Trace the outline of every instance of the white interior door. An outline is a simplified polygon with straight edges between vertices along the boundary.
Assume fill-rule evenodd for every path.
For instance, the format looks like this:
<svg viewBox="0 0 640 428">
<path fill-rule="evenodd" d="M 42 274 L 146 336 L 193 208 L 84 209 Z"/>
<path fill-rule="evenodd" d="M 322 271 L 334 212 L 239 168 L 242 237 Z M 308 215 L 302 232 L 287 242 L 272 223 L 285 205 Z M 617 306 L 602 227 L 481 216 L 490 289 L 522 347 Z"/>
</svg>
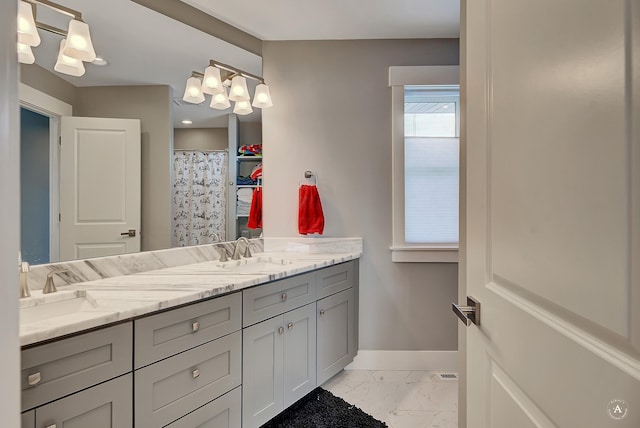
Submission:
<svg viewBox="0 0 640 428">
<path fill-rule="evenodd" d="M 481 302 L 480 325 L 466 328 L 466 419 L 468 428 L 585 427 L 640 427 L 640 2 L 636 0 L 549 0 L 527 1 L 499 0 L 466 0 L 463 4 L 463 102 L 466 125 L 466 237 L 463 254 L 467 293 Z"/>
<path fill-rule="evenodd" d="M 60 184 L 60 260 L 82 259 L 140 251 L 141 167 L 140 121 L 136 119 L 122 119 L 75 117 L 61 117 Z M 129 230 L 134 231 L 135 236 L 129 236 Z"/>
</svg>

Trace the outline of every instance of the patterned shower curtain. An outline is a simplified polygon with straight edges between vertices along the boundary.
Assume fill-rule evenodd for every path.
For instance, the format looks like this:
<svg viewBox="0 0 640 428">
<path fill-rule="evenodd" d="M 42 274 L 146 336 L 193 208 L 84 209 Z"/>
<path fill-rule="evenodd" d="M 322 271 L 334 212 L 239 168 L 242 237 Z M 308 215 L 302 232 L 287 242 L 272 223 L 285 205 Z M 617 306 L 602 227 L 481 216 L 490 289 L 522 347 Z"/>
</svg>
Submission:
<svg viewBox="0 0 640 428">
<path fill-rule="evenodd" d="M 217 242 L 217 234 L 223 242 L 225 240 L 227 203 L 227 186 L 228 156 L 226 152 L 174 151 L 173 223 L 173 232 L 172 243 L 173 247 L 204 244 Z"/>
</svg>

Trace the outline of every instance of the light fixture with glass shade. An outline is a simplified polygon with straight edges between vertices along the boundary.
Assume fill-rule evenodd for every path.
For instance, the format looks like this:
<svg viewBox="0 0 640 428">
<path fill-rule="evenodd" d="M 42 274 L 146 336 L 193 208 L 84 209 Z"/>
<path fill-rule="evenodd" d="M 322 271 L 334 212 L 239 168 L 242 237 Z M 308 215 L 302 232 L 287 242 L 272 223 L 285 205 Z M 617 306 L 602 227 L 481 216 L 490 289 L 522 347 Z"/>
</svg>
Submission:
<svg viewBox="0 0 640 428">
<path fill-rule="evenodd" d="M 241 115 L 245 115 L 249 114 L 253 112 L 253 110 L 249 101 L 238 101 L 237 103 L 236 101 L 233 111 L 233 113 Z"/>
<path fill-rule="evenodd" d="M 37 30 L 32 8 L 31 4 L 21 0 L 18 4 L 17 29 L 18 29 L 18 43 L 33 47 L 40 45 L 41 40 Z"/>
<path fill-rule="evenodd" d="M 72 76 L 79 77 L 85 74 L 85 69 L 82 61 L 78 59 L 65 55 L 64 53 L 66 42 L 64 38 L 60 43 L 60 48 L 54 70 Z"/>
<path fill-rule="evenodd" d="M 183 100 L 194 103 L 201 103 L 204 99 L 204 94 L 211 94 L 210 108 L 224 110 L 231 106 L 230 100 L 235 102 L 233 113 L 244 115 L 254 112 L 252 107 L 267 108 L 273 106 L 269 88 L 261 77 L 211 59 L 209 65 L 204 72 L 192 71 L 192 76 L 188 79 Z M 259 82 L 255 90 L 253 104 L 247 85 L 247 78 Z M 198 82 L 202 79 L 199 96 L 195 88 L 197 81 L 191 80 L 195 78 Z M 229 88 L 228 95 L 225 88 Z"/>
<path fill-rule="evenodd" d="M 231 104 L 230 103 L 225 88 L 223 88 L 223 92 L 212 95 L 210 106 L 212 108 L 222 110 L 229 108 Z"/>
<path fill-rule="evenodd" d="M 187 81 L 183 97 L 184 101 L 195 104 L 201 104 L 205 99 L 202 89 L 202 81 L 196 75 L 192 75 Z"/>
<path fill-rule="evenodd" d="M 202 93 L 213 95 L 224 91 L 223 85 L 221 77 L 220 69 L 211 65 L 205 69 L 202 84 Z"/>
<path fill-rule="evenodd" d="M 36 61 L 30 45 L 19 43 L 17 44 L 18 58 L 18 62 L 25 64 L 32 64 Z"/>
<path fill-rule="evenodd" d="M 81 76 L 86 72 L 82 61 L 91 62 L 95 59 L 96 55 L 90 35 L 89 26 L 82 19 L 82 13 L 48 0 L 20 0 L 18 11 L 18 59 L 20 63 L 31 64 L 36 61 L 30 47 L 40 45 L 39 29 L 62 36 L 65 42 L 61 44 L 63 51 L 58 52 L 57 61 L 53 70 L 74 76 Z M 34 14 L 39 6 L 48 8 L 71 18 L 67 31 L 35 20 Z"/>
<path fill-rule="evenodd" d="M 271 98 L 269 88 L 264 82 L 257 85 L 256 88 L 252 105 L 258 108 L 267 108 L 273 106 Z"/>
<path fill-rule="evenodd" d="M 72 19 L 69 23 L 66 46 L 64 51 L 64 55 L 87 62 L 95 61 L 96 54 L 92 43 L 88 24 L 78 19 Z"/>
</svg>

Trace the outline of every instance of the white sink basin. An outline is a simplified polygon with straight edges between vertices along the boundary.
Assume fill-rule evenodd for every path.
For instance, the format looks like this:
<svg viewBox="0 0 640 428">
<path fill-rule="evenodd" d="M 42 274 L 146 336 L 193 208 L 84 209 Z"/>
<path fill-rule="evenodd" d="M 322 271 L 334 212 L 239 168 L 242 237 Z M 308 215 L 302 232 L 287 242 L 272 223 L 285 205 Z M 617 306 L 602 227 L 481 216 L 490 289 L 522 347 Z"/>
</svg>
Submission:
<svg viewBox="0 0 640 428">
<path fill-rule="evenodd" d="M 75 313 L 94 309 L 96 305 L 84 295 L 71 294 L 58 296 L 52 293 L 50 296 L 46 295 L 42 298 L 34 299 L 32 305 L 27 302 L 27 305 L 20 308 L 20 324 L 27 324 L 49 320 L 60 317 L 71 315 Z"/>
</svg>

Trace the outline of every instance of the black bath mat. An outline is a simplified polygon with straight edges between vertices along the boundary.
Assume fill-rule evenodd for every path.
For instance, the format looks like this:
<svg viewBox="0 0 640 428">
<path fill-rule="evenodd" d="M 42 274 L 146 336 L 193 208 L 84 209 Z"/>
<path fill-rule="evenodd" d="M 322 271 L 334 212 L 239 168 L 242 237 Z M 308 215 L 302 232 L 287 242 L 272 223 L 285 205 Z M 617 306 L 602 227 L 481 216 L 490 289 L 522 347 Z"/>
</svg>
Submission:
<svg viewBox="0 0 640 428">
<path fill-rule="evenodd" d="M 262 426 L 262 428 L 381 428 L 388 426 L 384 423 L 375 419 L 358 408 L 335 396 L 322 388 L 318 387 L 290 407 L 282 413 Z"/>
</svg>

